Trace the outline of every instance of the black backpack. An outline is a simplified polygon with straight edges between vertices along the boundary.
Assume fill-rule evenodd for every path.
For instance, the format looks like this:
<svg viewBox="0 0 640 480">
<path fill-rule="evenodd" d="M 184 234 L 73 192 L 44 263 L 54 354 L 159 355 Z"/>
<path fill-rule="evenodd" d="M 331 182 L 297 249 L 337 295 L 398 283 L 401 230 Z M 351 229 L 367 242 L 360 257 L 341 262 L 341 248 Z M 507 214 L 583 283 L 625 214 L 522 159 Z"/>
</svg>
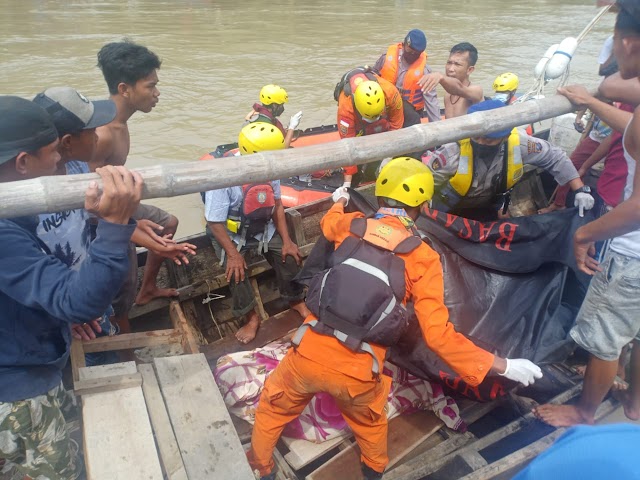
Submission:
<svg viewBox="0 0 640 480">
<path fill-rule="evenodd" d="M 318 333 L 334 336 L 353 351 L 363 351 L 373 354 L 369 342 L 388 347 L 396 343 L 408 325 L 409 314 L 402 302 L 405 295 L 405 261 L 395 253 L 409 253 L 421 244 L 420 237 L 410 235 L 386 248 L 379 242 L 371 243 L 386 236 L 390 237 L 395 229 L 377 220 L 360 218 L 352 222 L 350 230 L 353 235 L 346 238 L 332 256 L 331 267 L 315 275 L 310 281 L 306 301 L 308 307 L 319 320 L 302 325 L 293 339 L 294 346 L 299 344 L 307 328 L 311 327 Z M 381 370 L 374 357 L 374 374 Z"/>
</svg>

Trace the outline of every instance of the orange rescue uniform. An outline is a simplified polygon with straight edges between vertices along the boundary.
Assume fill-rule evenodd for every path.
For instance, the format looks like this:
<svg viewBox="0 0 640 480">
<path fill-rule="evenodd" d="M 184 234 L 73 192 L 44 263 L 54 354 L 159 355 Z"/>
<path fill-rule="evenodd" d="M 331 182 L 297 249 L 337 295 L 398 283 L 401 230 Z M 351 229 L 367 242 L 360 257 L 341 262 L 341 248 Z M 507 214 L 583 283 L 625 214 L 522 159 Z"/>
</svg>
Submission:
<svg viewBox="0 0 640 480">
<path fill-rule="evenodd" d="M 346 421 L 352 430 L 361 449 L 361 460 L 375 471 L 383 472 L 388 462 L 387 451 L 387 422 L 385 410 L 391 379 L 385 375 L 375 378 L 372 373 L 373 360 L 370 354 L 352 351 L 333 337 L 316 333 L 313 329 L 308 329 L 297 349 L 291 350 L 267 380 L 257 408 L 252 438 L 252 448 L 248 454 L 251 466 L 263 475 L 269 474 L 273 467 L 272 452 L 284 426 L 299 415 L 316 392 L 328 392 L 334 397 Z M 444 303 L 444 285 L 442 268 L 438 254 L 424 243 L 408 254 L 398 254 L 405 262 L 406 301 L 412 300 L 425 343 L 432 350 L 469 384 L 475 386 L 482 382 L 492 366 L 495 355 L 480 348 L 454 328 L 448 320 L 448 311 Z M 321 220 L 322 234 L 338 248 L 349 234 L 352 219 L 365 216 L 359 212 L 345 214 L 342 204 L 336 203 Z M 384 363 L 386 348 L 379 345 L 371 344 L 380 365 Z M 404 228 L 399 219 L 393 216 L 384 216 L 379 220 L 396 228 Z M 305 324 L 317 318 L 313 315 L 308 315 Z"/>
<path fill-rule="evenodd" d="M 363 121 L 360 116 L 355 110 L 353 98 L 345 95 L 344 91 L 340 93 L 338 101 L 337 124 L 340 138 L 348 138 L 387 131 L 401 129 L 404 122 L 404 115 L 402 99 L 399 91 L 392 83 L 377 75 L 376 79 L 383 91 L 385 98 L 385 109 L 380 120 L 373 124 L 369 124 Z M 344 173 L 347 175 L 354 175 L 357 171 L 357 166 L 344 167 Z"/>
</svg>

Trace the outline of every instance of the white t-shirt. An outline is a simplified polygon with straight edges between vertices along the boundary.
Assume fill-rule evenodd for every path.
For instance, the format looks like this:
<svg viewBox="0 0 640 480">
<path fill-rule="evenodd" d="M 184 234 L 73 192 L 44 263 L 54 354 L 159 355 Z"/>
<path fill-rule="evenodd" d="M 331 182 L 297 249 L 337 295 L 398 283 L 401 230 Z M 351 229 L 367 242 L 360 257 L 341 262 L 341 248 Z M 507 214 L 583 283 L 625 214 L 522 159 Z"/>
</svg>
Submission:
<svg viewBox="0 0 640 480">
<path fill-rule="evenodd" d="M 623 255 L 634 258 L 640 258 L 640 229 L 635 230 L 620 236 L 613 239 L 610 245 L 611 250 Z M 623 146 L 625 159 L 627 163 L 628 169 L 626 184 L 624 190 L 624 200 L 627 200 L 631 195 L 633 191 L 633 185 L 636 166 L 636 162 L 631 156 L 624 146 L 624 138 L 626 136 L 629 125 L 627 125 L 623 139 Z"/>
<path fill-rule="evenodd" d="M 598 64 L 602 65 L 610 58 L 613 52 L 613 35 L 610 35 L 605 41 L 598 57 Z"/>
</svg>

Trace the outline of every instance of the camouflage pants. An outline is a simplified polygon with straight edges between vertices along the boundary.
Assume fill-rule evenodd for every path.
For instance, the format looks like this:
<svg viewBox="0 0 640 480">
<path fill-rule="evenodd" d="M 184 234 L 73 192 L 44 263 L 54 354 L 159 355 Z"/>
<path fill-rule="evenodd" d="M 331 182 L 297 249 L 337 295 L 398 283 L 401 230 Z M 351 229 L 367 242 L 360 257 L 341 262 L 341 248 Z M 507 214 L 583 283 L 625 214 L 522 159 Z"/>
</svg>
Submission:
<svg viewBox="0 0 640 480">
<path fill-rule="evenodd" d="M 76 480 L 82 471 L 82 462 L 77 453 L 77 448 L 73 448 L 64 416 L 76 408 L 74 398 L 65 391 L 61 384 L 45 394 L 24 400 L 13 402 L 0 403 L 0 459 L 6 459 L 7 463 L 16 467 L 22 474 L 38 480 Z"/>
</svg>

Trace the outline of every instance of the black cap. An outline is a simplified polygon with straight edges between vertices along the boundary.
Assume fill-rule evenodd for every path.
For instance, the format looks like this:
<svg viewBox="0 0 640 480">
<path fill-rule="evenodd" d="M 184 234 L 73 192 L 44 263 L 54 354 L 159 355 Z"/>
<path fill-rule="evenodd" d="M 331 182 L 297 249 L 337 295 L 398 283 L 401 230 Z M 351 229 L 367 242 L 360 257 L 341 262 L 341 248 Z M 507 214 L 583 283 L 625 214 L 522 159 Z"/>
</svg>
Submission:
<svg viewBox="0 0 640 480">
<path fill-rule="evenodd" d="M 47 112 L 41 107 L 25 99 L 14 96 L 0 96 L 0 165 L 5 163 L 22 152 L 33 152 L 57 140 L 58 134 L 54 124 Z"/>
</svg>

